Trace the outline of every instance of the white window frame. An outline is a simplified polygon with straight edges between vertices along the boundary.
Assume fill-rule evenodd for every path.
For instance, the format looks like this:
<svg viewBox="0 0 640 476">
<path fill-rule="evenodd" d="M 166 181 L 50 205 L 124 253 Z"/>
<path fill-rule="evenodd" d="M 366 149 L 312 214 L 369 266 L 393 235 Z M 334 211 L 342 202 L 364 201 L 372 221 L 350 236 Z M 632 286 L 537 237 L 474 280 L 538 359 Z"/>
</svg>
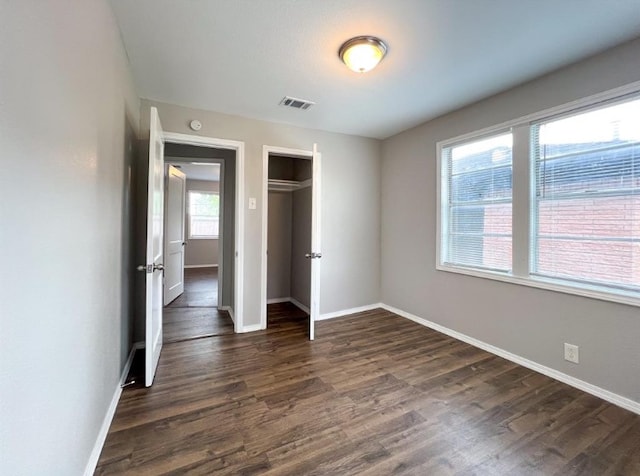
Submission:
<svg viewBox="0 0 640 476">
<path fill-rule="evenodd" d="M 493 130 L 492 132 L 472 137 L 465 140 L 456 140 L 441 147 L 438 147 L 438 173 L 440 190 L 438 208 L 438 220 L 446 207 L 449 214 L 448 203 L 450 190 L 447 172 L 448 167 L 445 164 L 448 158 L 444 153 L 445 149 L 449 149 L 454 147 L 468 144 L 501 135 L 514 132 L 510 128 L 499 130 Z M 448 265 L 444 263 L 443 258 L 448 255 L 447 240 L 443 239 L 448 230 L 449 225 L 448 220 L 442 220 L 442 232 L 438 235 L 442 241 L 440 243 L 441 247 L 437 262 L 442 264 L 446 268 L 456 268 L 470 269 L 489 272 L 487 273 L 504 275 L 509 273 L 508 271 L 494 270 L 486 268 L 466 267 L 454 264 Z M 511 201 L 513 208 L 513 191 Z M 513 242 L 513 226 L 512 228 L 512 244 Z"/>
<path fill-rule="evenodd" d="M 219 191 L 201 190 L 187 190 L 187 209 L 188 239 L 191 240 L 214 240 L 219 239 L 219 234 L 220 214 L 221 210 L 219 208 L 218 221 L 218 235 L 212 236 L 192 235 L 191 212 L 191 199 L 190 194 L 195 193 L 217 195 L 220 204 L 220 195 Z"/>
<path fill-rule="evenodd" d="M 530 155 L 530 130 L 532 123 L 554 119 L 560 116 L 576 114 L 584 110 L 603 106 L 607 103 L 619 101 L 640 94 L 640 81 L 631 84 L 525 116 L 490 127 L 442 141 L 436 143 L 437 171 L 436 263 L 437 270 L 510 283 L 640 307 L 640 292 L 612 288 L 605 286 L 549 278 L 530 274 L 530 264 L 535 252 L 533 244 L 534 209 L 532 205 L 534 198 L 535 164 Z M 446 169 L 444 149 L 457 145 L 508 131 L 513 132 L 512 233 L 512 271 L 509 273 L 472 268 L 444 263 L 444 235 L 446 231 L 446 220 L 442 213 L 447 203 Z"/>
</svg>

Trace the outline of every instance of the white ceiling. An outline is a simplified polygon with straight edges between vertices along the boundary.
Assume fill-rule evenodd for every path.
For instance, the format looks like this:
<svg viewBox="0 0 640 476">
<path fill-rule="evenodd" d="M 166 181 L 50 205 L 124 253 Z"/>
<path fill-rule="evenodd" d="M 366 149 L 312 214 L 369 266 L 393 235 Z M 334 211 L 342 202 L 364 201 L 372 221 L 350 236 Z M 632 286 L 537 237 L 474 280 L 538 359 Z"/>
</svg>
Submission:
<svg viewBox="0 0 640 476">
<path fill-rule="evenodd" d="M 187 179 L 193 180 L 220 181 L 220 164 L 201 163 L 196 165 L 191 163 L 181 162 L 167 162 L 179 168 L 179 170 L 185 174 Z"/>
<path fill-rule="evenodd" d="M 384 138 L 442 114 L 591 55 L 640 35 L 640 0 L 180 0 L 111 0 L 132 66 L 138 92 L 142 97 L 186 106 L 313 128 L 379 138 Z M 364 34 L 378 36 L 388 43 L 389 53 L 377 69 L 367 74 L 352 73 L 340 61 L 336 53 L 341 43 L 351 37 Z M 306 112 L 277 105 L 285 94 L 318 103 Z"/>
</svg>

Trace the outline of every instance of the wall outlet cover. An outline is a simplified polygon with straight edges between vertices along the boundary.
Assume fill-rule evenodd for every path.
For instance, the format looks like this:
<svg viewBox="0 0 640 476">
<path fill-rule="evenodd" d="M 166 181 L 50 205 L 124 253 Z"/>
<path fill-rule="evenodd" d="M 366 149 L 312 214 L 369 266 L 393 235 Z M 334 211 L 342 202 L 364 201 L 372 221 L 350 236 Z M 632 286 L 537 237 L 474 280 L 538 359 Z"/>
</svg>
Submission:
<svg viewBox="0 0 640 476">
<path fill-rule="evenodd" d="M 567 343 L 564 343 L 564 356 L 565 360 L 578 364 L 579 362 L 579 346 Z"/>
</svg>

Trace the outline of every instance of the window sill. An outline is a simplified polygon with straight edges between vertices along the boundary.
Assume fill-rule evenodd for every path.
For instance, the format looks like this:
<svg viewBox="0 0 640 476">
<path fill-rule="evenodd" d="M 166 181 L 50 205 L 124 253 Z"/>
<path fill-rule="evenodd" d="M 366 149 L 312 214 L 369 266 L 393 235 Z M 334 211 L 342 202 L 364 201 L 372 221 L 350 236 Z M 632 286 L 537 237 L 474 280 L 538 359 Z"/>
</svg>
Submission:
<svg viewBox="0 0 640 476">
<path fill-rule="evenodd" d="M 618 291 L 613 291 L 609 289 L 593 285 L 578 286 L 570 285 L 563 281 L 534 277 L 525 278 L 503 273 L 472 269 L 473 268 L 456 267 L 439 264 L 435 266 L 437 270 L 499 281 L 553 291 L 611 302 L 640 307 L 640 295 L 631 291 L 627 292 L 622 290 Z"/>
</svg>

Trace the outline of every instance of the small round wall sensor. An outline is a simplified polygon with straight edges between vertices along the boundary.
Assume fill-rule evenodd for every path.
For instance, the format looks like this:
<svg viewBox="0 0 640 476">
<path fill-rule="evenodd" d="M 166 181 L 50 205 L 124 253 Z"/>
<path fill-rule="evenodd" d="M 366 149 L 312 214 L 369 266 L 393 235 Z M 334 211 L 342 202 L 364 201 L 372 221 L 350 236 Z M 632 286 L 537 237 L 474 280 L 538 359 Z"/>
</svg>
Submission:
<svg viewBox="0 0 640 476">
<path fill-rule="evenodd" d="M 202 127 L 202 125 L 200 121 L 196 120 L 192 120 L 189 125 L 190 125 L 190 128 L 195 131 L 199 131 Z"/>
</svg>

